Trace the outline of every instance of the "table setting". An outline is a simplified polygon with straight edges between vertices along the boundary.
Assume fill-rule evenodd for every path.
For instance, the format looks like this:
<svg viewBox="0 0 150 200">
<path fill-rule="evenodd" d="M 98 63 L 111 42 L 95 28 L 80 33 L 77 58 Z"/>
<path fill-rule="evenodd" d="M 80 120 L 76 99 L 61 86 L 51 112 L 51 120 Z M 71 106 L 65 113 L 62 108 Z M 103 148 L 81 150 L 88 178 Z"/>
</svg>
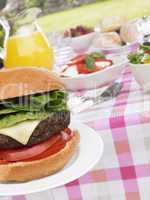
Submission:
<svg viewBox="0 0 150 200">
<path fill-rule="evenodd" d="M 4 18 L 0 22 L 6 32 L 3 48 L 0 56 L 4 65 L 0 71 L 0 115 L 0 129 L 1 133 L 0 142 L 0 200 L 32 200 L 36 199 L 59 200 L 148 200 L 150 195 L 150 136 L 149 132 L 150 126 L 150 80 L 149 76 L 150 56 L 149 26 L 150 18 L 146 17 L 128 21 L 119 17 L 106 18 L 101 20 L 100 27 L 92 28 L 79 26 L 64 31 L 63 35 L 52 33 L 47 34 L 47 39 L 38 24 L 34 20 L 33 25 L 26 25 L 17 30 L 14 35 L 9 35 L 9 27 Z"/>
</svg>

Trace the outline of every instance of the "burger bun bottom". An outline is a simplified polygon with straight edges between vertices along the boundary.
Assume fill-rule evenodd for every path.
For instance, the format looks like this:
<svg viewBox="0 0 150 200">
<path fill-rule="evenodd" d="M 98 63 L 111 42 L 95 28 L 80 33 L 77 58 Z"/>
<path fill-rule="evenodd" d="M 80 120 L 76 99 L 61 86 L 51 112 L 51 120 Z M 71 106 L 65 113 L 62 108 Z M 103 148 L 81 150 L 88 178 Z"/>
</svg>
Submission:
<svg viewBox="0 0 150 200">
<path fill-rule="evenodd" d="M 25 162 L 19 162 L 7 164 L 1 164 L 0 167 L 0 181 L 3 182 L 24 182 L 29 181 L 47 176 L 51 175 L 59 171 L 64 168 L 64 167 L 69 161 L 72 157 L 76 150 L 80 139 L 79 133 L 77 131 L 71 140 L 70 140 L 62 150 L 55 154 L 40 160 Z"/>
</svg>

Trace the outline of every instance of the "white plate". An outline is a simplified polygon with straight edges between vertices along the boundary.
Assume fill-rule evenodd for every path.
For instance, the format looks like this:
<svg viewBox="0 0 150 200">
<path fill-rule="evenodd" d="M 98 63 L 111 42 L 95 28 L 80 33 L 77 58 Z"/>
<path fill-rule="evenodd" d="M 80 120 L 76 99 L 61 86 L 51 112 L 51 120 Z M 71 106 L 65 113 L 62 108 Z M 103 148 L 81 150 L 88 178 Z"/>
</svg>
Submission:
<svg viewBox="0 0 150 200">
<path fill-rule="evenodd" d="M 63 185 L 76 179 L 88 172 L 99 160 L 101 158 L 103 151 L 103 143 L 101 137 L 94 130 L 87 126 L 78 122 L 72 122 L 70 126 L 72 129 L 76 129 L 79 130 L 81 139 L 80 140 L 80 144 L 75 156 L 72 159 L 64 169 L 57 173 L 53 175 L 40 179 L 24 183 L 10 183 L 4 184 L 0 183 L 0 196 L 7 196 L 20 195 L 38 192 L 57 187 Z"/>
</svg>

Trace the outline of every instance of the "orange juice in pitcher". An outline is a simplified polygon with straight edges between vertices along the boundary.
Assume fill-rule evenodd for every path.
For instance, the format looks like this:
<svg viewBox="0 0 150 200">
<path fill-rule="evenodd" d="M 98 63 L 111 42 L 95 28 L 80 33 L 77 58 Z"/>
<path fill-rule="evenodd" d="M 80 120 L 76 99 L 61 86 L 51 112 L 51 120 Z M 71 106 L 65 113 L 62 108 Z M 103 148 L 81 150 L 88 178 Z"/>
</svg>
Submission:
<svg viewBox="0 0 150 200">
<path fill-rule="evenodd" d="M 6 68 L 21 67 L 42 67 L 50 69 L 52 69 L 54 62 L 54 58 L 52 46 L 51 48 L 46 38 L 43 33 L 39 30 L 35 30 L 33 31 L 30 26 L 25 26 L 16 33 L 16 35 L 10 36 L 7 40 L 5 45 L 6 51 L 5 59 L 4 60 L 4 64 Z"/>
</svg>

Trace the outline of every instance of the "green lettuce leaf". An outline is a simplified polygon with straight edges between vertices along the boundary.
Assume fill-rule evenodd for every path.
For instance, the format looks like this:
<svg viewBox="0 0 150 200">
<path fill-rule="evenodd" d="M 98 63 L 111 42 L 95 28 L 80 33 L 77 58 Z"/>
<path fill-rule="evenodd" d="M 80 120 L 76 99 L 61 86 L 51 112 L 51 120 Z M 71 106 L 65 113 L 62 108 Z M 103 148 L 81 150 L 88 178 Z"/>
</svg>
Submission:
<svg viewBox="0 0 150 200">
<path fill-rule="evenodd" d="M 18 113 L 7 115 L 6 115 L 2 118 L 0 120 L 0 129 L 10 127 L 18 123 L 28 120 L 42 120 L 48 117 L 51 114 L 44 112 L 46 113 L 42 112 L 44 113 L 37 112 L 39 113 L 25 112 L 18 112 Z"/>
<path fill-rule="evenodd" d="M 140 45 L 140 49 L 142 49 L 144 51 L 149 51 L 150 49 L 150 45 L 146 45 L 142 44 Z"/>
<path fill-rule="evenodd" d="M 28 97 L 23 97 L 23 99 L 16 98 L 8 101 L 1 101 L 0 104 L 0 129 L 3 128 L 9 127 L 21 122 L 28 120 L 42 120 L 46 118 L 51 114 L 55 112 L 66 111 L 68 111 L 67 100 L 68 94 L 62 91 L 54 91 L 52 92 L 43 94 L 27 96 Z"/>
<path fill-rule="evenodd" d="M 128 55 L 128 60 L 129 58 L 130 63 L 135 64 L 142 64 L 143 59 L 144 55 L 143 53 L 137 53 L 139 54 L 135 53 L 132 53 Z"/>
<path fill-rule="evenodd" d="M 16 111 L 16 109 L 10 108 L 5 108 L 0 110 L 0 115 L 12 113 L 15 113 Z"/>
<path fill-rule="evenodd" d="M 7 101 L 1 101 L 0 104 L 0 115 L 3 114 L 12 113 L 20 111 L 31 111 L 29 112 L 38 111 L 42 111 L 46 109 L 47 108 L 46 104 L 50 105 L 48 110 L 49 112 L 55 110 L 65 104 L 66 106 L 67 104 L 67 95 L 65 92 L 61 91 L 53 91 L 55 92 L 51 92 L 51 93 L 34 96 L 29 96 L 22 98 L 18 98 Z"/>
</svg>

